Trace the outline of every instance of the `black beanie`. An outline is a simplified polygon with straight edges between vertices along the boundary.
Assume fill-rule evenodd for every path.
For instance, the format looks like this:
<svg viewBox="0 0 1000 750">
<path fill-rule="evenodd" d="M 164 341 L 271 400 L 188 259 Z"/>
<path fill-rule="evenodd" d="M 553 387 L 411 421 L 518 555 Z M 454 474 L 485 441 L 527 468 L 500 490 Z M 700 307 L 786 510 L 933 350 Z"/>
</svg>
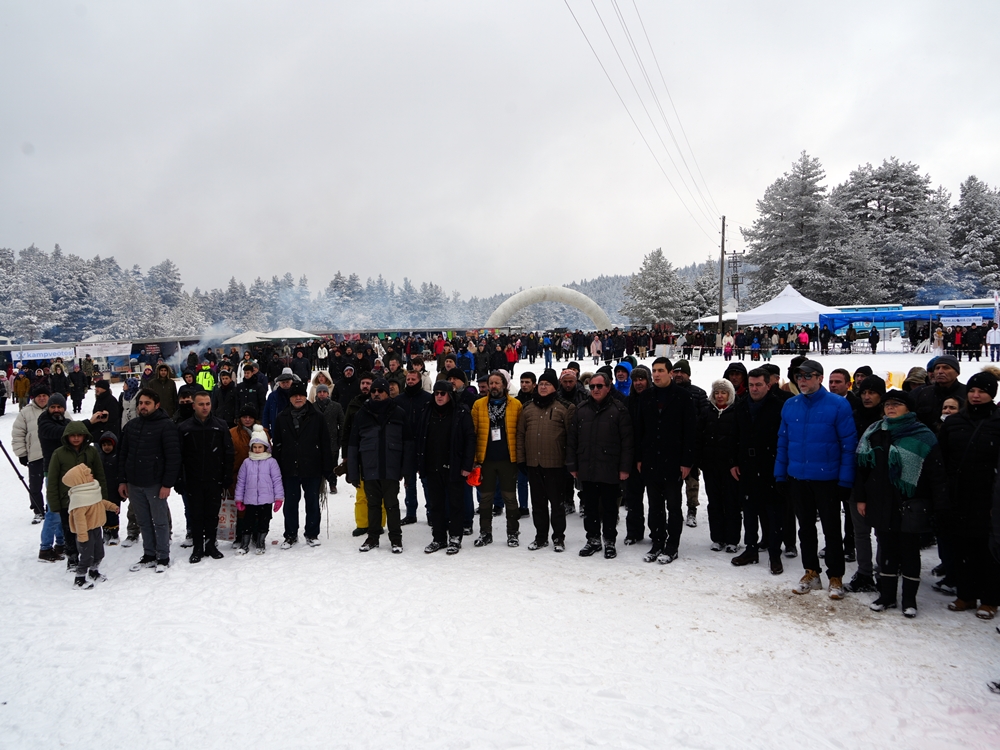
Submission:
<svg viewBox="0 0 1000 750">
<path fill-rule="evenodd" d="M 988 393 L 992 399 L 995 399 L 998 391 L 998 380 L 992 373 L 985 371 L 981 371 L 970 377 L 966 385 L 967 390 L 973 388 L 977 388 Z"/>
<path fill-rule="evenodd" d="M 546 382 L 557 388 L 559 387 L 559 380 L 554 369 L 550 368 L 546 368 L 538 378 L 538 383 Z"/>
<path fill-rule="evenodd" d="M 885 397 L 887 391 L 887 387 L 885 381 L 881 377 L 874 375 L 866 376 L 861 384 L 859 392 L 862 393 L 869 391 L 876 393 L 881 397 Z"/>
</svg>

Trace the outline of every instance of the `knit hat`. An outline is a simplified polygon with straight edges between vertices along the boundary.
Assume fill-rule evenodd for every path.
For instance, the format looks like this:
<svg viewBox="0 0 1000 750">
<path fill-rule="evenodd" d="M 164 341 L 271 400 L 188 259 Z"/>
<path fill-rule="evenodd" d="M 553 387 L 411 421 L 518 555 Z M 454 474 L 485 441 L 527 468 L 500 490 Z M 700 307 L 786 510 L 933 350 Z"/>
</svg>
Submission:
<svg viewBox="0 0 1000 750">
<path fill-rule="evenodd" d="M 911 391 L 926 384 L 927 382 L 927 371 L 921 367 L 913 367 L 908 371 L 907 376 L 903 383 L 903 390 Z"/>
<path fill-rule="evenodd" d="M 986 392 L 990 395 L 991 399 L 995 399 L 998 391 L 998 381 L 996 377 L 993 373 L 985 371 L 981 371 L 970 377 L 966 385 L 967 390 L 977 388 Z"/>
<path fill-rule="evenodd" d="M 445 379 L 435 382 L 433 389 L 433 393 L 444 392 L 450 394 L 454 394 L 454 388 L 452 384 L 449 380 Z"/>
<path fill-rule="evenodd" d="M 280 375 L 275 378 L 275 382 L 281 382 L 289 380 L 297 381 L 300 379 L 293 374 L 291 369 L 287 367 L 284 367 Z"/>
<path fill-rule="evenodd" d="M 898 402 L 906 406 L 908 411 L 914 411 L 915 407 L 913 399 L 910 393 L 898 389 L 894 389 L 887 392 L 883 399 L 883 403 L 893 401 Z M 865 382 L 867 383 L 867 378 Z"/>
<path fill-rule="evenodd" d="M 29 394 L 30 398 L 34 399 L 38 396 L 43 395 L 51 395 L 51 391 L 47 384 L 39 383 L 31 388 Z"/>
<path fill-rule="evenodd" d="M 639 379 L 648 381 L 651 379 L 651 375 L 648 369 L 643 365 L 639 365 L 633 369 L 631 376 L 633 381 Z"/>
<path fill-rule="evenodd" d="M 256 444 L 264 445 L 267 450 L 270 451 L 271 446 L 263 426 L 258 424 L 255 424 L 252 429 L 251 437 L 249 443 L 251 447 Z"/>
<path fill-rule="evenodd" d="M 56 405 L 65 408 L 66 406 L 66 399 L 62 393 L 56 393 L 51 395 L 48 402 L 48 406 Z"/>
<path fill-rule="evenodd" d="M 110 390 L 110 384 L 105 380 L 101 379 L 94 382 L 93 385 L 94 389 L 100 388 L 106 390 Z"/>
<path fill-rule="evenodd" d="M 862 374 L 866 376 L 871 376 L 873 373 L 872 367 L 865 365 L 859 367 L 855 370 L 854 375 Z"/>
<path fill-rule="evenodd" d="M 343 369 L 343 373 L 345 377 L 349 377 L 348 372 L 349 370 L 351 373 L 355 372 L 355 367 L 350 364 L 346 364 Z"/>
<path fill-rule="evenodd" d="M 307 385 L 299 380 L 295 380 L 286 392 L 289 397 L 296 396 L 296 395 L 307 396 Z"/>
<path fill-rule="evenodd" d="M 387 393 L 389 392 L 389 386 L 388 382 L 385 378 L 379 377 L 374 379 L 371 385 L 371 391 L 381 390 Z"/>
<path fill-rule="evenodd" d="M 538 378 L 538 383 L 546 382 L 556 388 L 559 388 L 559 380 L 555 370 L 551 368 L 546 368 Z"/>
<path fill-rule="evenodd" d="M 315 391 L 318 395 L 318 393 L 323 392 L 329 394 L 330 390 L 329 386 L 325 384 L 320 384 L 315 387 Z"/>
<path fill-rule="evenodd" d="M 446 380 L 453 378 L 459 380 L 464 384 L 468 382 L 467 374 L 462 370 L 458 368 L 454 368 L 447 372 L 447 376 Z"/>
<path fill-rule="evenodd" d="M 870 375 L 864 379 L 860 388 L 860 393 L 864 393 L 866 391 L 870 391 L 876 393 L 881 397 L 884 398 L 887 391 L 887 387 L 885 382 L 881 377 L 874 375 Z"/>
<path fill-rule="evenodd" d="M 103 443 L 109 441 L 117 445 L 118 440 L 116 436 L 111 430 L 106 431 L 100 436 L 99 443 Z"/>
<path fill-rule="evenodd" d="M 959 360 L 953 355 L 945 354 L 937 357 L 934 362 L 934 368 L 939 365 L 946 365 L 960 374 L 960 367 Z"/>
<path fill-rule="evenodd" d="M 684 373 L 690 377 L 691 373 L 690 363 L 685 359 L 682 359 L 673 364 L 673 371 L 680 371 Z"/>
<path fill-rule="evenodd" d="M 768 373 L 769 376 L 780 375 L 781 371 L 779 367 L 772 363 L 765 363 L 760 365 L 760 369 L 761 369 Z"/>
<path fill-rule="evenodd" d="M 252 417 L 256 420 L 259 415 L 257 408 L 251 404 L 246 404 L 240 409 L 239 416 L 241 417 L 248 416 Z"/>
</svg>

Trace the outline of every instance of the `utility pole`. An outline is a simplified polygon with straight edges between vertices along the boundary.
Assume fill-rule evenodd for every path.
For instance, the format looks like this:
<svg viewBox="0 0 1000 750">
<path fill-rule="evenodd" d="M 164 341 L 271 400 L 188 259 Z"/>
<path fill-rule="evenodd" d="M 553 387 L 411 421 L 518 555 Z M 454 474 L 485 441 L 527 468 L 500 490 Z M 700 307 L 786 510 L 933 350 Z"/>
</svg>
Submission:
<svg viewBox="0 0 1000 750">
<path fill-rule="evenodd" d="M 716 345 L 717 349 L 722 347 L 722 339 L 724 335 L 723 312 L 723 302 L 725 278 L 725 216 L 722 216 L 721 225 L 721 239 L 720 273 L 718 308 L 718 339 Z"/>
</svg>

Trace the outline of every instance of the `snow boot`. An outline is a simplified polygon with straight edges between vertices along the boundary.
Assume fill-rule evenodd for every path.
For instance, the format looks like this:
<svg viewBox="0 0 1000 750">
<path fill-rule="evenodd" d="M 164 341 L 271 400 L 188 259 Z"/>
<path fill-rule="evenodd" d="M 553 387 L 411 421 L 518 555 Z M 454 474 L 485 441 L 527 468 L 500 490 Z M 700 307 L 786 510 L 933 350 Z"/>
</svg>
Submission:
<svg viewBox="0 0 1000 750">
<path fill-rule="evenodd" d="M 564 538 L 557 538 L 553 537 L 552 541 L 553 547 L 554 552 L 561 553 L 565 551 L 565 542 Z"/>
<path fill-rule="evenodd" d="M 60 560 L 64 559 L 65 553 L 65 545 L 61 544 L 55 544 L 52 549 Z"/>
<path fill-rule="evenodd" d="M 155 565 L 155 573 L 164 573 L 169 566 L 169 561 L 168 557 L 163 559 L 157 559 Z"/>
<path fill-rule="evenodd" d="M 132 572 L 136 572 L 144 568 L 152 568 L 156 566 L 156 558 L 152 555 L 146 555 L 144 554 L 139 561 L 130 566 L 129 570 Z"/>
<path fill-rule="evenodd" d="M 493 540 L 492 534 L 481 534 L 474 542 L 474 547 L 482 547 L 487 545 L 492 544 Z"/>
<path fill-rule="evenodd" d="M 285 550 L 290 549 L 294 545 L 298 543 L 298 538 L 285 536 L 281 545 L 280 544 L 280 549 Z"/>
<path fill-rule="evenodd" d="M 744 566 L 759 563 L 759 551 L 755 548 L 747 547 L 744 552 L 731 559 L 732 566 Z"/>
<path fill-rule="evenodd" d="M 216 560 L 224 558 L 224 554 L 218 548 L 216 538 L 212 537 L 204 541 L 204 554 Z"/>
<path fill-rule="evenodd" d="M 238 554 L 243 555 L 248 554 L 251 540 L 251 533 L 244 533 L 242 536 L 241 543 L 239 549 Z"/>
<path fill-rule="evenodd" d="M 403 547 L 401 541 L 397 542 L 391 544 L 391 554 L 401 554 L 403 551 Z"/>
<path fill-rule="evenodd" d="M 586 545 L 579 551 L 579 556 L 584 557 L 589 557 L 604 549 L 600 538 L 588 538 Z"/>
<path fill-rule="evenodd" d="M 89 578 L 94 581 L 100 583 L 107 582 L 107 577 L 100 573 L 99 569 L 94 568 L 89 570 L 88 573 Z"/>
<path fill-rule="evenodd" d="M 181 542 L 180 546 L 183 548 L 188 548 L 193 547 L 195 543 L 191 532 L 187 531 L 185 535 L 185 539 Z"/>
<path fill-rule="evenodd" d="M 90 581 L 84 576 L 76 576 L 74 582 L 74 588 L 82 590 L 87 589 L 91 589 L 94 587 L 94 583 Z"/>
<path fill-rule="evenodd" d="M 697 527 L 697 507 L 689 507 L 687 513 L 685 523 L 687 527 L 693 528 Z"/>
<path fill-rule="evenodd" d="M 305 537 L 305 541 L 308 546 L 313 547 L 317 547 L 321 545 L 321 543 L 318 538 L 312 537 Z"/>
<path fill-rule="evenodd" d="M 870 610 L 878 612 L 897 607 L 897 599 L 898 577 L 894 576 L 880 574 L 877 583 L 879 593 L 879 597 L 870 604 Z"/>
<path fill-rule="evenodd" d="M 105 539 L 107 546 L 118 546 L 120 543 L 119 535 L 119 531 L 116 527 L 115 529 L 105 529 L 106 534 Z"/>
<path fill-rule="evenodd" d="M 461 537 L 457 536 L 450 536 L 448 541 L 447 554 L 450 555 L 458 554 L 461 549 Z"/>
<path fill-rule="evenodd" d="M 193 548 L 188 562 L 192 564 L 199 563 L 205 555 L 204 544 L 204 540 L 200 534 L 195 537 L 191 537 Z M 182 548 L 184 545 L 182 542 Z"/>
<path fill-rule="evenodd" d="M 508 547 L 518 547 L 519 545 L 518 533 L 507 534 L 507 541 Z"/>
<path fill-rule="evenodd" d="M 58 557 L 53 548 L 46 550 L 39 550 L 38 559 L 41 562 L 54 563 L 65 558 L 59 555 Z"/>
<path fill-rule="evenodd" d="M 534 551 L 549 545 L 549 541 L 547 539 L 539 541 L 540 540 L 536 539 L 531 542 L 527 545 L 528 550 Z"/>
<path fill-rule="evenodd" d="M 255 535 L 253 540 L 255 549 L 255 554 L 260 555 L 265 554 L 266 550 L 266 533 L 259 533 Z"/>
<path fill-rule="evenodd" d="M 78 556 L 74 555 L 71 555 L 66 558 L 67 566 L 67 571 L 73 571 L 77 568 L 78 564 Z"/>
<path fill-rule="evenodd" d="M 662 552 L 662 546 L 654 543 L 643 558 L 643 562 L 650 563 L 656 562 L 659 556 Z"/>
<path fill-rule="evenodd" d="M 604 555 L 605 559 L 614 559 L 617 555 L 615 542 L 609 541 L 604 543 Z"/>
<path fill-rule="evenodd" d="M 128 536 L 122 541 L 121 546 L 124 547 L 130 547 L 135 545 L 138 541 L 138 537 L 132 536 Z"/>
<path fill-rule="evenodd" d="M 902 582 L 902 607 L 904 616 L 911 619 L 916 617 L 917 613 L 916 597 L 920 582 L 919 578 L 915 579 L 904 576 Z"/>
<path fill-rule="evenodd" d="M 431 554 L 440 550 L 444 545 L 436 541 L 433 541 L 425 547 L 423 551 L 427 554 Z"/>
<path fill-rule="evenodd" d="M 678 556 L 677 551 L 671 552 L 663 549 L 657 558 L 657 562 L 662 565 L 669 564 L 676 560 Z"/>
<path fill-rule="evenodd" d="M 872 577 L 862 573 L 856 572 L 850 581 L 844 586 L 845 591 L 856 593 L 861 592 L 873 592 L 878 590 L 876 583 Z"/>
<path fill-rule="evenodd" d="M 366 540 L 359 548 L 359 552 L 366 552 L 374 550 L 379 548 L 379 541 L 377 538 L 373 540 L 371 539 Z"/>
<path fill-rule="evenodd" d="M 725 547 L 724 543 L 720 542 L 713 542 L 711 546 L 710 545 L 710 550 L 716 552 L 723 551 Z"/>
<path fill-rule="evenodd" d="M 367 535 L 368 531 L 368 527 L 359 527 L 354 529 L 352 533 L 352 537 L 357 537 Z"/>
</svg>

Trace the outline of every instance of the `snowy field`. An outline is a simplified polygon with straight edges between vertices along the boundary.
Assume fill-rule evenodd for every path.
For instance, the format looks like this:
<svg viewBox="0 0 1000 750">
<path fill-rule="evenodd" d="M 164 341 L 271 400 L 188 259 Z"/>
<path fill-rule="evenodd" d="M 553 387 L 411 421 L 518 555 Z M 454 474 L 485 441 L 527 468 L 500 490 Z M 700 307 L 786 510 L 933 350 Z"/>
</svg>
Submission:
<svg viewBox="0 0 1000 750">
<path fill-rule="evenodd" d="M 109 580 L 90 591 L 74 591 L 64 565 L 37 562 L 39 527 L 31 525 L 26 494 L 5 460 L 0 468 L 0 523 L 5 530 L 0 559 L 6 582 L 0 590 L 0 748 L 350 747 L 355 748 L 557 748 L 591 746 L 621 748 L 1000 748 L 1000 698 L 987 692 L 986 681 L 1000 678 L 1000 640 L 993 623 L 946 611 L 947 598 L 930 590 L 937 551 L 926 550 L 917 619 L 867 609 L 875 594 L 854 594 L 834 603 L 823 591 L 796 597 L 789 588 L 802 575 L 801 559 L 787 560 L 784 576 L 770 576 L 765 564 L 736 569 L 727 554 L 711 552 L 703 496 L 698 528 L 684 530 L 678 561 L 668 566 L 641 562 L 646 546 L 620 547 L 617 560 L 577 557 L 585 538 L 579 516 L 569 517 L 566 554 L 466 544 L 458 556 L 422 554 L 431 534 L 424 522 L 404 528 L 404 554 L 358 553 L 353 520 L 353 490 L 342 482 L 323 523 L 322 546 L 238 557 L 225 544 L 226 559 L 190 565 L 175 532 L 168 572 L 127 572 L 142 548 L 109 547 L 103 568 Z M 870 364 L 881 374 L 927 363 L 925 354 L 823 357 L 826 370 Z M 721 357 L 693 363 L 693 381 L 706 389 L 725 369 Z M 7 448 L 16 405 L 0 421 L 0 436 Z M 174 522 L 184 518 L 180 497 L 170 497 Z M 530 519 L 522 519 L 522 542 L 531 540 Z M 270 540 L 280 539 L 281 517 L 273 520 Z M 962 381 L 979 367 L 963 363 Z M 785 370 L 790 357 L 773 359 Z"/>
</svg>

